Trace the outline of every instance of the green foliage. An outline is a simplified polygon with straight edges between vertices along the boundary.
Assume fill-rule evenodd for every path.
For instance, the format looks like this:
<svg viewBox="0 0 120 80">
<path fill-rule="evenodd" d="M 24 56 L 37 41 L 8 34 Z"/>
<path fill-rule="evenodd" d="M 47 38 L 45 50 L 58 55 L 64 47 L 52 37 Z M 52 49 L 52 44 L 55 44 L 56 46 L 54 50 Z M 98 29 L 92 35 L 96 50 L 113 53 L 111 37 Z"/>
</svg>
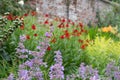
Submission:
<svg viewBox="0 0 120 80">
<path fill-rule="evenodd" d="M 120 48 L 120 42 L 116 42 L 114 41 L 110 38 L 108 39 L 104 37 L 98 36 L 97 36 L 93 42 L 93 43 L 90 44 L 86 49 L 86 59 L 88 59 L 88 63 L 91 64 L 92 64 L 93 67 L 96 67 L 101 71 L 104 69 L 108 62 L 109 63 L 110 61 L 114 61 L 115 59 L 116 63 L 119 61 L 120 57 L 120 51 L 119 46 Z"/>
<path fill-rule="evenodd" d="M 120 0 L 109 0 L 115 2 L 120 3 Z"/>
<path fill-rule="evenodd" d="M 19 5 L 17 1 L 13 0 L 0 0 L 0 14 L 2 14 L 2 15 L 7 12 L 9 12 L 13 14 L 14 15 L 20 15 L 24 13 L 29 11 L 31 9 L 30 6 L 25 4 L 24 6 Z"/>
<path fill-rule="evenodd" d="M 68 28 L 60 28 L 56 27 L 58 26 L 58 24 L 53 26 L 55 26 L 54 30 L 55 29 L 53 33 L 53 38 L 52 36 L 51 41 L 54 37 L 56 40 L 56 42 L 54 43 L 51 42 L 50 44 L 51 50 L 46 52 L 48 53 L 45 55 L 45 60 L 48 64 L 48 66 L 51 66 L 53 64 L 54 54 L 53 55 L 54 51 L 59 50 L 61 51 L 63 59 L 63 65 L 65 68 L 65 74 L 75 73 L 76 69 L 78 68 L 80 63 L 86 59 L 82 58 L 84 52 L 81 48 L 82 42 L 81 44 L 78 40 L 80 39 L 84 41 L 83 42 L 87 39 L 86 35 L 85 37 L 86 33 L 83 33 L 79 36 L 75 36 L 71 35 L 71 34 L 75 28 L 76 29 L 79 31 L 79 28 L 74 27 L 76 26 L 71 26 Z M 59 37 L 63 35 L 65 31 L 68 31 L 70 33 L 70 38 L 66 38 L 62 39 Z"/>
</svg>

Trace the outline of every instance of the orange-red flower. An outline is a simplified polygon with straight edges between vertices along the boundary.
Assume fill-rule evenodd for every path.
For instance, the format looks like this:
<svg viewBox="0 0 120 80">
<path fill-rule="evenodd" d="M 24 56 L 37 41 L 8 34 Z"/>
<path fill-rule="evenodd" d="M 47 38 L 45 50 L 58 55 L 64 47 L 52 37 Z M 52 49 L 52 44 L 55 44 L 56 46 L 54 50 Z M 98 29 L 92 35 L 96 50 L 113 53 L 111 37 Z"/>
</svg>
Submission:
<svg viewBox="0 0 120 80">
<path fill-rule="evenodd" d="M 34 30 L 36 30 L 36 27 L 33 23 L 32 28 Z"/>
<path fill-rule="evenodd" d="M 22 30 L 24 30 L 24 25 L 21 25 L 20 28 Z"/>
<path fill-rule="evenodd" d="M 36 11 L 32 11 L 31 14 L 32 16 L 36 16 L 37 14 L 37 12 Z"/>
<path fill-rule="evenodd" d="M 48 45 L 47 50 L 50 51 L 51 49 L 50 45 L 49 47 Z"/>
<path fill-rule="evenodd" d="M 78 30 L 76 29 L 72 31 L 74 32 L 72 33 L 78 33 Z"/>
<path fill-rule="evenodd" d="M 81 24 L 80 22 L 79 25 L 82 29 L 83 25 L 82 22 Z"/>
<path fill-rule="evenodd" d="M 28 15 L 28 13 L 25 13 L 24 16 L 27 17 Z"/>
<path fill-rule="evenodd" d="M 70 23 L 74 26 L 76 24 L 73 22 Z"/>
<path fill-rule="evenodd" d="M 88 45 L 89 44 L 82 44 L 81 47 L 81 49 L 85 49 Z"/>
<path fill-rule="evenodd" d="M 65 38 L 65 35 L 61 35 L 60 38 L 63 39 Z"/>
<path fill-rule="evenodd" d="M 60 28 L 64 28 L 64 23 L 61 23 L 57 26 Z"/>
<path fill-rule="evenodd" d="M 9 20 L 13 20 L 13 16 L 14 15 L 10 14 L 8 15 L 7 16 L 8 21 Z"/>
<path fill-rule="evenodd" d="M 45 17 L 49 17 L 49 15 L 47 14 L 45 14 Z"/>
<path fill-rule="evenodd" d="M 34 36 L 37 37 L 38 35 L 39 34 L 35 33 Z"/>
<path fill-rule="evenodd" d="M 83 40 L 79 39 L 78 42 L 83 43 Z"/>
<path fill-rule="evenodd" d="M 73 29 L 72 35 L 76 36 L 80 36 L 81 35 L 81 31 L 80 33 L 76 28 L 74 31 Z"/>
<path fill-rule="evenodd" d="M 68 22 L 70 23 L 71 21 L 69 18 Z"/>
<path fill-rule="evenodd" d="M 69 24 L 67 22 L 66 27 L 69 27 Z"/>
<path fill-rule="evenodd" d="M 50 41 L 53 43 L 57 42 L 56 41 L 56 38 L 54 38 Z"/>
<path fill-rule="evenodd" d="M 30 36 L 28 35 L 26 35 L 26 39 L 29 40 L 30 38 Z"/>
<path fill-rule="evenodd" d="M 81 49 L 85 49 L 86 46 L 83 44 L 82 46 L 81 44 Z"/>
<path fill-rule="evenodd" d="M 49 21 L 47 20 L 43 23 L 45 24 L 49 24 Z"/>
<path fill-rule="evenodd" d="M 61 22 L 64 23 L 65 21 L 64 17 L 62 20 L 61 18 Z"/>
</svg>

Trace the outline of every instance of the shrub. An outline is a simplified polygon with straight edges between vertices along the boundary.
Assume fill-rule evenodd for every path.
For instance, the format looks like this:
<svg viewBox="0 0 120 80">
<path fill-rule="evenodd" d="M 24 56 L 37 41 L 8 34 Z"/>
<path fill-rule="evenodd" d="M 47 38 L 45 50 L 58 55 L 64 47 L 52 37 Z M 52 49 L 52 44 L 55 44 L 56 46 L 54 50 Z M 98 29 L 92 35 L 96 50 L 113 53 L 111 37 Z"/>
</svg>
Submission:
<svg viewBox="0 0 120 80">
<path fill-rule="evenodd" d="M 120 46 L 120 42 L 114 41 L 110 38 L 108 39 L 104 37 L 99 36 L 98 35 L 92 43 L 90 43 L 90 44 L 86 49 L 86 55 L 88 56 L 85 58 L 89 60 L 87 60 L 90 65 L 91 63 L 93 67 L 97 67 L 98 69 L 102 71 L 105 67 L 108 62 L 115 60 L 116 62 L 116 64 L 119 60 L 120 56 L 120 52 L 119 48 Z"/>
<path fill-rule="evenodd" d="M 0 14 L 2 14 L 2 16 L 5 12 L 9 12 L 13 14 L 14 15 L 19 15 L 29 11 L 31 9 L 29 5 L 25 4 L 24 6 L 20 6 L 17 1 L 13 0 L 8 0 L 10 1 L 6 0 L 0 0 Z"/>
</svg>

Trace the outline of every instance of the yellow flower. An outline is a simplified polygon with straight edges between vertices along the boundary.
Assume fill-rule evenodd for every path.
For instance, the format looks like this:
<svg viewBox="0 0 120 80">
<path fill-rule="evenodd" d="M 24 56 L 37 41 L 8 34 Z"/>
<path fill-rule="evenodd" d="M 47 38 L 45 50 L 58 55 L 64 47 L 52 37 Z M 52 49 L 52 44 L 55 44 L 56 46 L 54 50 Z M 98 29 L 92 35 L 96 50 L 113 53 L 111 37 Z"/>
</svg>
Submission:
<svg viewBox="0 0 120 80">
<path fill-rule="evenodd" d="M 102 28 L 102 31 L 105 32 L 111 32 L 113 29 L 111 25 L 110 25 L 107 27 Z"/>
<path fill-rule="evenodd" d="M 112 31 L 112 29 L 113 29 L 111 25 L 110 25 L 107 27 L 108 31 Z"/>
<path fill-rule="evenodd" d="M 105 27 L 101 29 L 103 30 L 101 31 L 105 32 L 109 32 L 108 28 L 106 27 Z"/>
</svg>

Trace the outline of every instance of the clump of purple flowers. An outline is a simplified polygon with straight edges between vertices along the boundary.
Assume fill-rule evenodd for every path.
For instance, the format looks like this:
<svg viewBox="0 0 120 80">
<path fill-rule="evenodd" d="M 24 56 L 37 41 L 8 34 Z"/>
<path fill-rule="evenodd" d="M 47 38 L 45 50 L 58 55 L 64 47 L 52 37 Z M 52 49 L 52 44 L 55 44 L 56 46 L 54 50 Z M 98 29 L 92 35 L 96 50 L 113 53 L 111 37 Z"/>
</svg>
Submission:
<svg viewBox="0 0 120 80">
<path fill-rule="evenodd" d="M 85 66 L 85 64 L 83 63 L 81 63 L 79 69 L 78 68 L 78 73 L 73 74 L 69 75 L 67 75 L 66 80 L 76 80 L 76 78 L 79 78 L 81 80 L 101 80 L 99 79 L 100 77 L 98 74 L 98 73 L 97 69 L 94 69 L 90 66 Z"/>
<path fill-rule="evenodd" d="M 93 80 L 98 80 L 99 79 L 98 70 L 94 69 L 90 66 L 85 66 L 84 62 L 83 64 L 82 62 L 79 68 L 79 76 L 84 80 L 88 79 Z"/>
<path fill-rule="evenodd" d="M 19 65 L 18 76 L 19 77 L 15 79 L 20 80 L 30 80 L 35 79 L 40 80 L 44 80 L 43 77 L 42 71 L 41 71 L 40 67 L 42 66 L 47 67 L 46 63 L 44 62 L 43 61 L 43 57 L 45 54 L 45 52 L 48 46 L 49 46 L 48 39 L 44 39 L 44 42 L 40 42 L 40 45 L 36 47 L 37 50 L 36 51 L 32 51 L 25 48 L 24 43 L 24 42 L 26 39 L 24 35 L 22 36 L 20 36 L 20 41 L 17 48 L 16 49 L 16 53 L 17 53 L 19 58 L 23 58 L 21 59 L 27 58 L 27 60 L 23 63 Z M 12 74 L 8 77 L 9 79 L 7 80 L 11 80 L 13 79 Z M 31 58 L 29 57 L 30 55 L 31 57 Z"/>
<path fill-rule="evenodd" d="M 115 65 L 115 62 L 112 62 L 108 64 L 106 68 L 105 76 L 110 80 L 120 80 L 120 67 Z"/>
<path fill-rule="evenodd" d="M 64 79 L 64 67 L 62 65 L 62 58 L 61 53 L 59 50 L 54 52 L 55 54 L 55 59 L 54 57 L 55 64 L 50 67 L 50 73 L 49 71 L 50 80 L 59 79 L 61 80 Z"/>
</svg>

